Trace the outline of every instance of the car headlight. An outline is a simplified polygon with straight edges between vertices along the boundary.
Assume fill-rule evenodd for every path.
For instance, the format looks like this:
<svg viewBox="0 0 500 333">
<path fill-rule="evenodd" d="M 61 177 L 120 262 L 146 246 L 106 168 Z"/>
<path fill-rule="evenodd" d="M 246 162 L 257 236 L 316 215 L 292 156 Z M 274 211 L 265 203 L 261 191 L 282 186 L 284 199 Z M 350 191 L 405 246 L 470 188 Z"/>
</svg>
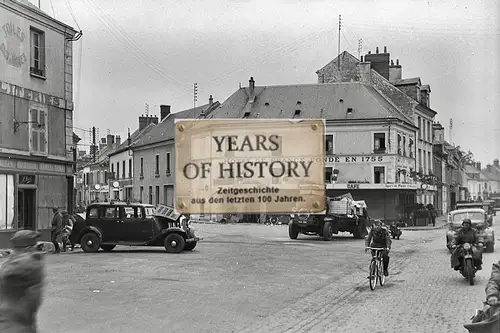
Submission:
<svg viewBox="0 0 500 333">
<path fill-rule="evenodd" d="M 464 250 L 470 250 L 471 249 L 471 245 L 469 243 L 465 243 L 463 246 Z"/>
</svg>

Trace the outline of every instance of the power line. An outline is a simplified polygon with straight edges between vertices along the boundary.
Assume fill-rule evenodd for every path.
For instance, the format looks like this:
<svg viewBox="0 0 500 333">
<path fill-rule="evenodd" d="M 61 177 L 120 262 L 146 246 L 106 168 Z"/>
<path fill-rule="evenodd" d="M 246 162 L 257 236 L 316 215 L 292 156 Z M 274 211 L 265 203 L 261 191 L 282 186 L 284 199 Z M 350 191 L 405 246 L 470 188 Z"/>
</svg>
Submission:
<svg viewBox="0 0 500 333">
<path fill-rule="evenodd" d="M 52 0 L 50 0 L 50 4 L 52 9 L 54 19 L 55 17 L 56 19 L 56 16 Z"/>
<path fill-rule="evenodd" d="M 72 17 L 78 29 L 79 30 L 81 31 L 82 30 L 77 22 L 76 18 L 74 14 L 70 3 L 69 0 L 65 0 L 65 2 L 70 14 Z"/>
</svg>

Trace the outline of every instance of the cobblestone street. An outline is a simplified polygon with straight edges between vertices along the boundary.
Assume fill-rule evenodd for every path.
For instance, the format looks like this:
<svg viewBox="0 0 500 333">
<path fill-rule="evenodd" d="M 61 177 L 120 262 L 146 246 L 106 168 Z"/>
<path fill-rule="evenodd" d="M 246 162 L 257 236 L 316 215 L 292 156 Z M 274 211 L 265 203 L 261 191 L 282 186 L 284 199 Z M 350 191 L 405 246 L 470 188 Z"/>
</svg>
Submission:
<svg viewBox="0 0 500 333">
<path fill-rule="evenodd" d="M 485 254 L 484 270 L 480 272 L 475 286 L 469 286 L 463 278 L 449 267 L 449 256 L 445 246 L 445 229 L 414 231 L 404 231 L 401 240 L 394 240 L 389 277 L 384 287 L 370 291 L 367 280 L 369 255 L 364 253 L 364 241 L 354 239 L 349 235 L 335 237 L 332 242 L 325 242 L 317 237 L 300 236 L 296 241 L 289 240 L 286 226 L 197 224 L 196 228 L 204 239 L 193 252 L 176 255 L 167 254 L 161 249 L 120 247 L 110 253 L 85 254 L 81 252 L 48 256 L 49 284 L 39 320 L 41 331 L 62 332 L 85 332 L 94 331 L 117 332 L 176 332 L 189 327 L 191 332 L 240 332 L 244 333 L 317 332 L 466 332 L 462 325 L 467 322 L 484 297 L 484 286 L 496 254 Z"/>
</svg>

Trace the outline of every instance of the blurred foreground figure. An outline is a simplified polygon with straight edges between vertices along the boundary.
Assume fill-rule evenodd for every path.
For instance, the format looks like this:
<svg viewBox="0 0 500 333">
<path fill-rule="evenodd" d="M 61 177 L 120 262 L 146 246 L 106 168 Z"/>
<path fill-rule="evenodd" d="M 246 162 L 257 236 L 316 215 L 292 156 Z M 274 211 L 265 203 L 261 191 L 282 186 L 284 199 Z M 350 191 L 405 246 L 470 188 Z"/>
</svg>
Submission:
<svg viewBox="0 0 500 333">
<path fill-rule="evenodd" d="M 45 279 L 45 272 L 43 258 L 43 254 L 37 251 L 36 243 L 40 233 L 34 231 L 24 230 L 16 233 L 11 240 L 14 251 L 0 267 L 0 332 L 5 333 L 37 333 L 36 316 L 42 302 Z"/>
</svg>

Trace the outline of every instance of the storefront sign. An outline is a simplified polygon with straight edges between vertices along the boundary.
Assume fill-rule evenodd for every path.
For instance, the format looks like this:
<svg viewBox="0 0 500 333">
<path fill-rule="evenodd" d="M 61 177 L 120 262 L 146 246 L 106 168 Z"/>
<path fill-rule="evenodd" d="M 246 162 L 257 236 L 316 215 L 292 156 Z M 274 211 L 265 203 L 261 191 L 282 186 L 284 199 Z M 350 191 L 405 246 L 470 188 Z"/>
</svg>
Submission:
<svg viewBox="0 0 500 333">
<path fill-rule="evenodd" d="M 325 163 L 382 163 L 389 162 L 389 158 L 388 156 L 372 155 L 353 155 L 351 156 L 326 156 L 325 159 Z"/>
<path fill-rule="evenodd" d="M 384 190 L 382 189 L 393 190 L 417 190 L 417 184 L 377 184 L 355 183 L 347 183 L 349 184 L 341 183 L 337 183 L 335 184 L 326 184 L 327 189 L 347 189 L 354 190 L 361 189 L 359 190 L 368 189 L 379 189 Z"/>
<path fill-rule="evenodd" d="M 17 26 L 13 23 L 9 22 L 2 25 L 2 31 L 3 39 L 0 45 L 0 52 L 6 60 L 7 64 L 17 68 L 21 68 L 23 64 L 27 63 L 28 58 L 23 51 L 22 45 L 26 38 L 26 36 L 19 26 Z"/>
<path fill-rule="evenodd" d="M 40 92 L 17 86 L 13 84 L 4 81 L 0 81 L 0 92 L 10 95 L 29 100 L 35 102 L 45 104 L 56 107 L 61 108 L 65 108 L 65 100 L 57 97 L 53 96 Z"/>
<path fill-rule="evenodd" d="M 20 169 L 27 169 L 36 170 L 38 169 L 37 164 L 37 163 L 30 162 L 18 161 L 17 164 L 17 168 Z"/>
<path fill-rule="evenodd" d="M 34 175 L 19 175 L 19 184 L 22 185 L 32 185 L 36 184 L 36 176 Z"/>
<path fill-rule="evenodd" d="M 14 160 L 6 159 L 0 159 L 0 167 L 11 168 L 16 168 L 16 162 Z"/>
<path fill-rule="evenodd" d="M 44 171 L 49 171 L 53 172 L 64 173 L 65 171 L 65 166 L 57 164 L 40 163 L 39 168 Z"/>
<path fill-rule="evenodd" d="M 324 210 L 324 120 L 303 120 L 299 121 L 255 119 L 233 119 L 229 120 L 182 120 L 176 121 L 175 139 L 176 143 L 176 208 L 180 213 L 205 214 L 224 213 L 279 213 L 306 210 L 312 213 L 318 213 Z M 226 180 L 228 185 L 217 185 Z M 304 192 L 304 186 L 310 190 Z"/>
</svg>

